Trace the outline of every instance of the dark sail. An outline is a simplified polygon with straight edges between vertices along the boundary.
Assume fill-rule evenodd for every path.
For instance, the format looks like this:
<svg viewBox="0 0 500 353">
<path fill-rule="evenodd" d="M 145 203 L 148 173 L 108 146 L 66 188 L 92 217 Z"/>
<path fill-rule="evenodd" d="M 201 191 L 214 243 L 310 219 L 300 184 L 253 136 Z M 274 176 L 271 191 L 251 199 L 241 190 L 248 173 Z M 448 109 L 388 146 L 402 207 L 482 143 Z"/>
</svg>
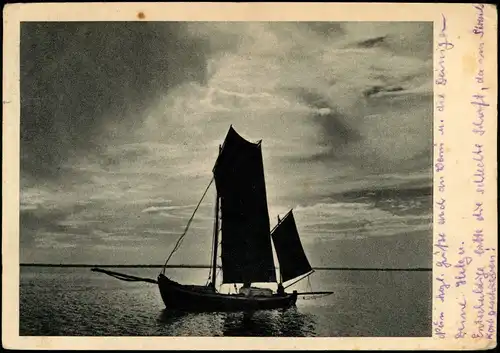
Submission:
<svg viewBox="0 0 500 353">
<path fill-rule="evenodd" d="M 222 255 L 223 283 L 270 282 L 276 282 L 275 269 L 273 259 L 265 182 L 261 147 L 260 143 L 251 143 L 240 136 L 231 126 L 213 170 L 218 194 L 221 202 L 222 238 Z"/>
<path fill-rule="evenodd" d="M 272 236 L 279 263 L 280 270 L 282 277 L 282 281 L 284 282 L 313 271 L 304 252 L 299 236 L 292 211 L 290 211 L 274 230 Z"/>
</svg>

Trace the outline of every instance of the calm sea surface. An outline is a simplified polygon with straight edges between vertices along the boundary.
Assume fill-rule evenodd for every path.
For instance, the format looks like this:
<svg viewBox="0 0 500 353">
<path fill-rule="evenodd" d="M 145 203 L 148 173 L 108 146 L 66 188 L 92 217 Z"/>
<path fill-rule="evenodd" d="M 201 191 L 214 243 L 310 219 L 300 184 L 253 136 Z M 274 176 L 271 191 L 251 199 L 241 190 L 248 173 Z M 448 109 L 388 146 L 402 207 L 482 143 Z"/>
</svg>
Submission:
<svg viewBox="0 0 500 353">
<path fill-rule="evenodd" d="M 335 294 L 312 300 L 298 299 L 296 307 L 285 310 L 263 311 L 250 315 L 242 313 L 182 313 L 165 310 L 157 285 L 140 282 L 124 282 L 99 273 L 91 272 L 89 268 L 57 268 L 23 267 L 21 271 L 20 300 L 20 335 L 69 336 L 283 336 L 328 336 L 332 337 L 363 336 L 431 336 L 431 272 L 392 272 L 336 271 L 319 270 L 311 276 L 310 284 L 313 290 L 332 290 Z M 168 269 L 169 276 L 184 283 L 204 284 L 209 270 L 201 269 Z M 121 268 L 117 271 L 156 279 L 160 269 Z M 292 288 L 299 290 L 311 290 L 306 280 Z"/>
</svg>

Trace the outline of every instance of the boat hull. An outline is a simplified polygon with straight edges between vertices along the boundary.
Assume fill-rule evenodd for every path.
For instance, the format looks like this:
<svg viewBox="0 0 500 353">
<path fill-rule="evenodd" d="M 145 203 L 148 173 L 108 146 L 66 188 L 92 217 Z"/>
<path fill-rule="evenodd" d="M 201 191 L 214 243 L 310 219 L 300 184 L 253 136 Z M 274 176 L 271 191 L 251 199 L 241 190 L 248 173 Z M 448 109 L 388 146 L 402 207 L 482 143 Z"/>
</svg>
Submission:
<svg viewBox="0 0 500 353">
<path fill-rule="evenodd" d="M 226 312 L 233 311 L 248 311 L 267 310 L 285 308 L 295 305 L 297 298 L 297 293 L 267 296 L 254 296 L 248 297 L 243 295 L 231 294 L 223 294 L 215 292 L 209 287 L 183 285 L 171 280 L 161 273 L 158 278 L 158 284 L 162 299 L 166 307 L 171 309 L 187 311 L 222 311 Z"/>
</svg>

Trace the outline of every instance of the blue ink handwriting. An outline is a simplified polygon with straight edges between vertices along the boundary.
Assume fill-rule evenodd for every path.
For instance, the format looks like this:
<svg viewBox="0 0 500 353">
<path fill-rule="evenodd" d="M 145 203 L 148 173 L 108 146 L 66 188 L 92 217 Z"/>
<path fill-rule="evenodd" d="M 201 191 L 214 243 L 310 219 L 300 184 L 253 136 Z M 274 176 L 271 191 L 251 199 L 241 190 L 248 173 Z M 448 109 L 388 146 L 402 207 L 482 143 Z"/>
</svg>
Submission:
<svg viewBox="0 0 500 353">
<path fill-rule="evenodd" d="M 465 254 L 465 249 L 462 242 L 462 246 L 459 247 L 459 255 L 462 256 L 459 260 L 454 266 L 454 268 L 460 269 L 458 271 L 458 275 L 455 276 L 455 287 L 459 287 L 466 284 L 467 282 L 467 274 L 466 272 L 467 266 L 471 264 L 473 260 L 472 258 L 468 256 L 464 256 Z"/>
<path fill-rule="evenodd" d="M 476 229 L 472 236 L 472 241 L 475 247 L 474 252 L 476 254 L 480 256 L 484 254 L 485 250 L 484 249 L 484 238 L 483 229 Z"/>
<path fill-rule="evenodd" d="M 466 312 L 467 302 L 465 297 L 463 296 L 462 300 L 458 303 L 460 307 L 460 318 L 458 330 L 457 334 L 455 336 L 456 339 L 460 338 L 464 338 L 466 335 L 465 329 L 466 317 Z"/>
<path fill-rule="evenodd" d="M 473 175 L 473 182 L 476 186 L 476 192 L 482 195 L 485 193 L 485 169 L 483 149 L 483 145 L 475 143 L 473 147 L 472 153 L 473 155 L 472 159 L 476 164 L 476 169 Z"/>
<path fill-rule="evenodd" d="M 484 34 L 484 4 L 476 4 L 472 6 L 477 10 L 476 19 L 476 21 L 472 31 L 474 34 L 478 35 L 482 38 Z"/>
<path fill-rule="evenodd" d="M 437 206 L 439 206 L 438 220 L 438 224 L 443 225 L 446 223 L 445 214 L 446 204 L 446 200 L 442 198 L 438 201 L 436 202 Z"/>
<path fill-rule="evenodd" d="M 476 107 L 476 114 L 475 119 L 472 124 L 473 124 L 473 133 L 483 136 L 486 132 L 484 128 L 484 120 L 485 116 L 484 111 L 485 107 L 491 106 L 485 100 L 485 95 L 481 94 L 474 94 L 470 103 Z"/>
<path fill-rule="evenodd" d="M 434 334 L 438 336 L 440 339 L 444 339 L 446 336 L 446 334 L 443 329 L 444 329 L 444 312 L 440 312 L 437 321 L 433 321 L 434 330 Z"/>
<path fill-rule="evenodd" d="M 481 202 L 475 202 L 475 208 L 473 212 L 472 216 L 475 217 L 476 221 L 484 221 L 483 210 L 483 203 Z"/>
<path fill-rule="evenodd" d="M 439 37 L 438 46 L 439 56 L 437 74 L 437 78 L 435 82 L 436 85 L 441 85 L 445 86 L 447 84 L 446 61 L 446 52 L 454 48 L 454 46 L 448 39 L 446 29 L 446 19 L 443 13 L 442 15 L 442 26 L 440 34 L 439 32 Z"/>
<path fill-rule="evenodd" d="M 434 255 L 440 255 L 440 260 L 435 264 L 439 267 L 443 267 L 448 268 L 452 265 L 448 262 L 447 258 L 447 254 L 448 246 L 446 241 L 446 237 L 445 233 L 440 233 L 439 232 L 437 241 L 434 245 L 438 250 L 434 252 Z"/>
<path fill-rule="evenodd" d="M 437 159 L 437 163 L 435 164 L 436 172 L 440 172 L 444 170 L 444 143 L 442 142 L 438 144 L 434 144 L 434 146 L 438 147 Z"/>
<path fill-rule="evenodd" d="M 436 281 L 440 282 L 438 290 L 439 294 L 436 297 L 436 299 L 438 299 L 443 303 L 445 302 L 446 292 L 451 286 L 451 285 L 446 282 L 443 276 L 444 275 L 440 275 L 442 276 L 436 277 Z"/>
</svg>

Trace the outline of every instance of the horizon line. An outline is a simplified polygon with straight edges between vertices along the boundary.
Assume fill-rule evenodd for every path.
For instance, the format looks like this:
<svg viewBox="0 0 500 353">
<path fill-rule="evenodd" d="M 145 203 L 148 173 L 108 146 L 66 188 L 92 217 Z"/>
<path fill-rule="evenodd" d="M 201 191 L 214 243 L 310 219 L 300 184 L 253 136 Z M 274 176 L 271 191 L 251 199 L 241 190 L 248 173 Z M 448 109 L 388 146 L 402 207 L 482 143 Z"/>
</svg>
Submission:
<svg viewBox="0 0 500 353">
<path fill-rule="evenodd" d="M 20 263 L 20 267 L 60 267 L 89 268 L 93 267 L 114 268 L 161 268 L 165 267 L 164 265 L 150 264 L 65 264 L 43 263 Z M 432 267 L 428 268 L 426 267 L 404 268 L 392 268 L 370 267 L 350 267 L 328 266 L 320 266 L 316 267 L 313 267 L 313 270 L 340 270 L 363 271 L 432 271 Z M 175 268 L 208 269 L 212 267 L 211 265 L 192 265 L 179 264 L 175 265 L 167 265 L 166 268 Z M 276 269 L 280 268 L 276 265 Z M 216 267 L 221 268 L 221 265 Z"/>
</svg>

